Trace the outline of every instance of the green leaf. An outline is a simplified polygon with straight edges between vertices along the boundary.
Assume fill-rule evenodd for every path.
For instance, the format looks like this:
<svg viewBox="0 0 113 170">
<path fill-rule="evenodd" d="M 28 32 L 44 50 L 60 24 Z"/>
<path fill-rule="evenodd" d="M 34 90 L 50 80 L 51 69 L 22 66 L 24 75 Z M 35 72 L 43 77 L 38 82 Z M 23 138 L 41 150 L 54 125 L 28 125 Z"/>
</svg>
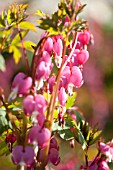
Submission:
<svg viewBox="0 0 113 170">
<path fill-rule="evenodd" d="M 79 7 L 76 12 L 76 16 L 77 15 L 82 12 L 82 11 L 86 5 L 87 4 L 84 4 L 80 6 Z"/>
<path fill-rule="evenodd" d="M 78 140 L 81 145 L 83 150 L 85 150 L 87 146 L 87 144 L 83 135 L 81 131 L 78 131 Z"/>
<path fill-rule="evenodd" d="M 0 27 L 3 28 L 5 27 L 5 25 L 4 21 L 0 16 Z"/>
<path fill-rule="evenodd" d="M 1 142 L 0 143 L 0 150 L 5 147 L 6 147 L 6 143 L 3 141 Z"/>
<path fill-rule="evenodd" d="M 2 134 L 5 130 L 6 132 L 9 127 L 12 128 L 11 123 L 8 118 L 7 114 L 5 110 L 1 108 L 0 111 L 0 134 Z"/>
<path fill-rule="evenodd" d="M 62 130 L 62 127 L 58 125 L 58 122 L 54 122 L 52 126 L 52 130 L 53 132 L 57 131 Z"/>
<path fill-rule="evenodd" d="M 72 110 L 72 114 L 73 112 L 76 116 L 77 123 L 82 122 L 80 121 L 85 120 L 83 116 L 76 110 Z"/>
<path fill-rule="evenodd" d="M 59 131 L 59 134 L 62 139 L 66 140 L 70 140 L 74 138 L 74 134 L 68 127 L 67 129 L 63 129 Z"/>
<path fill-rule="evenodd" d="M 89 129 L 89 123 L 83 120 L 79 123 L 81 124 L 80 128 L 85 139 L 86 140 L 88 135 Z"/>
<path fill-rule="evenodd" d="M 0 69 L 1 71 L 5 71 L 6 69 L 5 65 L 5 61 L 1 53 L 0 54 Z"/>
<path fill-rule="evenodd" d="M 54 31 L 58 30 L 57 29 L 56 25 L 54 24 L 51 18 L 48 17 L 44 19 L 41 19 L 37 21 L 39 25 L 38 27 L 42 29 L 47 30 L 51 28 L 53 28 Z"/>
<path fill-rule="evenodd" d="M 8 10 L 7 18 L 8 24 L 11 24 L 12 23 L 12 19 L 14 18 L 13 12 L 12 14 L 11 10 Z"/>
<path fill-rule="evenodd" d="M 68 109 L 74 105 L 76 99 L 77 93 L 75 92 L 73 92 L 73 96 L 68 96 L 68 98 L 66 104 L 66 109 Z"/>
<path fill-rule="evenodd" d="M 58 117 L 58 110 L 55 109 L 54 112 L 54 119 L 57 119 Z"/>
<path fill-rule="evenodd" d="M 0 141 L 0 156 L 3 156 L 5 154 L 6 155 L 10 154 L 9 149 L 7 145 L 3 140 L 1 143 Z"/>
<path fill-rule="evenodd" d="M 35 14 L 41 17 L 45 17 L 47 15 L 40 10 L 37 10 Z"/>
<path fill-rule="evenodd" d="M 25 29 L 34 31 L 35 33 L 36 31 L 36 30 L 34 26 L 35 25 L 31 23 L 26 21 L 24 21 L 19 24 L 21 29 Z"/>
<path fill-rule="evenodd" d="M 24 45 L 27 50 L 31 51 L 31 52 L 34 52 L 34 49 L 32 48 L 36 46 L 36 44 L 30 41 L 24 41 Z M 22 44 L 21 43 L 16 44 L 18 47 L 22 47 Z M 32 47 L 32 46 L 34 46 Z"/>
<path fill-rule="evenodd" d="M 74 36 L 73 38 L 73 33 L 71 31 L 68 37 L 68 44 L 71 44 L 69 43 L 73 40 Z"/>
<path fill-rule="evenodd" d="M 21 9 L 26 10 L 28 6 L 28 4 L 21 4 L 19 5 Z"/>
<path fill-rule="evenodd" d="M 17 65 L 21 57 L 21 52 L 20 51 L 16 46 L 12 45 L 11 45 L 9 49 L 9 52 L 12 53 L 13 51 L 13 57 L 15 61 L 15 62 Z"/>
<path fill-rule="evenodd" d="M 89 142 L 89 145 L 91 145 L 95 143 L 98 139 L 100 136 L 102 132 L 103 131 L 97 131 L 93 136 L 92 140 Z"/>
<path fill-rule="evenodd" d="M 56 123 L 53 123 L 53 127 L 52 128 L 53 132 L 57 132 L 60 136 L 61 138 L 65 140 L 69 140 L 73 138 L 74 138 L 74 134 L 73 133 L 70 129 L 70 127 L 68 127 L 65 125 L 62 127 L 58 125 L 58 122 L 54 122 Z"/>
<path fill-rule="evenodd" d="M 85 29 L 86 29 L 86 21 L 78 20 L 76 20 L 72 22 L 71 30 L 74 30 L 79 32 Z"/>
<path fill-rule="evenodd" d="M 11 43 L 12 45 L 16 45 L 20 40 L 20 37 L 18 33 L 14 38 Z M 22 31 L 21 34 L 22 38 L 23 38 L 27 35 L 28 31 L 27 29 L 26 31 Z"/>
<path fill-rule="evenodd" d="M 62 7 L 62 11 L 65 16 L 67 14 L 70 18 L 71 16 L 71 14 L 68 7 L 65 3 L 61 3 L 60 10 Z M 65 11 L 65 12 L 64 13 L 64 11 Z"/>
</svg>

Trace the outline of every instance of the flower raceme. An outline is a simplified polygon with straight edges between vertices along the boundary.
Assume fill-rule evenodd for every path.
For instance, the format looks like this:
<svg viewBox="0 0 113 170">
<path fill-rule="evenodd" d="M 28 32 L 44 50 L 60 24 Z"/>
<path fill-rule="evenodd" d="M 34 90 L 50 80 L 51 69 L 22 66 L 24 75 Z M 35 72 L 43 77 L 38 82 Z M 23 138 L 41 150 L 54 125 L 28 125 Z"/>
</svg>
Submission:
<svg viewBox="0 0 113 170">
<path fill-rule="evenodd" d="M 16 75 L 12 84 L 12 89 L 15 93 L 16 88 L 16 94 L 23 96 L 26 94 L 28 94 L 23 101 L 23 106 L 25 115 L 31 118 L 32 126 L 29 131 L 27 137 L 28 143 L 33 145 L 35 147 L 39 148 L 35 154 L 39 152 L 39 159 L 42 163 L 44 152 L 44 148 L 48 146 L 50 140 L 50 146 L 48 154 L 48 158 L 46 159 L 47 163 L 50 162 L 54 165 L 56 165 L 60 162 L 59 153 L 58 154 L 59 148 L 54 138 L 51 138 L 51 133 L 48 128 L 45 127 L 46 117 L 46 112 L 48 105 L 48 103 L 42 94 L 36 94 L 32 95 L 29 93 L 32 85 L 32 79 L 30 76 L 26 76 L 23 72 Z M 70 96 L 73 94 L 73 87 L 78 88 L 83 84 L 83 78 L 82 73 L 79 67 L 80 66 L 85 64 L 89 57 L 89 54 L 87 50 L 82 47 L 89 43 L 88 33 L 82 32 L 78 37 L 78 42 L 81 43 L 81 46 L 74 49 L 74 52 L 61 73 L 60 84 L 58 90 L 58 99 L 60 103 L 60 111 L 57 119 L 61 127 L 65 122 L 64 117 L 66 110 L 65 106 L 67 99 L 67 91 Z M 58 36 L 54 36 L 52 37 L 48 37 L 44 45 L 44 49 L 40 57 L 36 62 L 36 70 L 35 79 L 37 91 L 43 88 L 44 82 L 48 81 L 49 93 L 52 94 L 54 85 L 56 80 L 56 75 L 51 73 L 55 63 L 57 68 L 60 69 L 63 60 L 64 58 L 64 62 L 68 57 L 67 55 L 63 58 L 62 59 L 63 43 L 62 38 Z M 33 148 L 26 146 L 23 152 L 23 146 L 17 146 L 13 149 L 12 156 L 13 162 L 16 164 L 28 166 L 30 167 L 36 161 L 32 158 L 30 162 L 30 156 L 27 157 L 28 152 L 30 151 L 32 156 L 34 155 Z M 15 156 L 18 151 L 21 156 Z M 15 98 L 14 93 L 10 98 Z M 72 118 L 76 121 L 76 117 Z M 53 58 L 55 62 L 54 64 L 53 62 Z"/>
<path fill-rule="evenodd" d="M 76 21 L 78 17 L 77 13 L 73 11 L 74 9 L 70 6 L 71 0 L 68 7 L 68 1 L 66 1 L 66 4 L 61 3 L 62 6 L 58 13 L 56 12 L 54 17 L 55 21 L 58 19 L 58 24 L 59 30 L 56 34 L 52 33 L 52 35 L 48 30 L 45 32 L 40 40 L 40 43 L 36 46 L 31 66 L 26 69 L 29 75 L 27 75 L 21 72 L 16 75 L 12 83 L 12 91 L 9 97 L 9 101 L 11 101 L 17 97 L 17 95 L 22 98 L 23 105 L 23 109 L 20 113 L 23 117 L 19 129 L 18 127 L 13 131 L 17 133 L 17 146 L 12 148 L 12 159 L 15 165 L 25 166 L 31 170 L 32 169 L 42 166 L 45 160 L 45 167 L 49 162 L 56 166 L 60 163 L 59 151 L 59 147 L 55 137 L 53 136 L 55 132 L 52 128 L 53 123 L 57 123 L 60 127 L 59 129 L 63 128 L 68 123 L 66 119 L 70 117 L 69 121 L 73 120 L 71 123 L 77 124 L 77 118 L 75 114 L 70 111 L 70 115 L 68 114 L 68 110 L 71 110 L 74 105 L 75 98 L 72 99 L 73 106 L 67 106 L 66 102 L 69 96 L 71 101 L 71 97 L 74 93 L 73 92 L 74 88 L 78 88 L 82 86 L 83 82 L 83 77 L 82 70 L 83 66 L 87 61 L 89 57 L 89 52 L 86 50 L 91 38 L 90 32 L 87 30 L 83 30 L 80 28 L 86 29 L 80 22 Z M 12 136 L 7 136 L 7 142 L 14 144 Z M 75 138 L 73 136 L 70 141 L 71 147 L 74 147 Z M 78 10 L 81 5 L 78 0 L 77 3 L 76 10 Z M 67 129 L 74 133 L 74 127 L 73 126 Z M 64 26 L 67 30 L 60 28 L 61 21 Z M 65 16 L 65 9 L 71 14 Z M 102 166 L 106 164 L 104 160 L 101 161 Z M 58 113 L 54 117 L 54 110 Z M 67 8 L 64 9 L 62 14 L 62 8 L 66 7 L 67 4 Z M 24 123 L 24 117 L 28 124 Z M 102 146 L 103 155 L 106 154 L 103 150 L 104 150 Z M 21 142 L 24 137 L 25 135 L 25 141 Z M 60 17 L 60 12 L 63 18 L 62 20 Z M 60 109 L 56 111 L 56 108 Z M 101 150 L 102 143 L 100 147 Z M 97 166 L 97 161 L 95 165 Z M 72 21 L 75 19 L 75 22 Z M 80 130 L 79 128 L 76 130 Z M 21 136 L 23 137 L 21 140 Z"/>
<path fill-rule="evenodd" d="M 106 143 L 100 142 L 99 145 L 99 153 L 101 154 L 97 154 L 99 155 L 95 157 L 92 161 L 88 162 L 89 168 L 89 170 L 110 170 L 109 165 L 108 167 L 108 162 L 112 162 L 113 160 L 113 140 L 111 140 L 111 141 L 105 144 Z M 81 169 L 84 170 L 86 169 L 86 166 L 81 166 Z"/>
<path fill-rule="evenodd" d="M 100 142 L 99 148 L 102 154 L 106 156 L 108 162 L 109 162 L 113 161 L 113 147 L 112 147 L 108 144 L 106 144 L 102 142 Z"/>
</svg>

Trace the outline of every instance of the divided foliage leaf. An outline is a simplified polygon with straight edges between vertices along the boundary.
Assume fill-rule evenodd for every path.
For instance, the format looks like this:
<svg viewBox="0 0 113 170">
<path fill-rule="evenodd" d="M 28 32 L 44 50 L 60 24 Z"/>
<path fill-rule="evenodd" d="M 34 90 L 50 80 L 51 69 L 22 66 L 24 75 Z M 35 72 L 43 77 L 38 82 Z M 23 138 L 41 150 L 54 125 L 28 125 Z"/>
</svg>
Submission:
<svg viewBox="0 0 113 170">
<path fill-rule="evenodd" d="M 42 17 L 36 21 L 39 23 L 38 27 L 49 32 L 49 35 L 54 35 L 61 34 L 65 37 L 68 31 L 70 30 L 80 31 L 86 28 L 86 22 L 81 20 L 76 20 L 75 22 L 75 19 L 77 16 L 82 10 L 85 6 L 86 5 L 81 5 L 77 11 L 75 10 L 73 5 L 73 1 L 61 1 L 58 5 L 58 10 L 51 15 L 53 16 L 49 16 L 43 13 L 43 12 L 39 10 L 35 13 L 40 17 Z M 69 24 L 65 25 L 66 20 L 68 20 Z"/>
<path fill-rule="evenodd" d="M 71 108 L 74 104 L 76 99 L 77 93 L 75 92 L 73 92 L 73 96 L 68 96 L 68 98 L 66 102 L 66 109 L 67 109 Z"/>
<path fill-rule="evenodd" d="M 9 127 L 12 128 L 11 122 L 10 122 L 7 114 L 5 110 L 1 108 L 0 109 L 0 135 L 8 129 Z"/>
<path fill-rule="evenodd" d="M 30 22 L 24 20 L 28 17 L 26 14 L 26 10 L 28 6 L 28 4 L 19 4 L 13 3 L 13 4 L 9 6 L 8 10 L 3 10 L 1 15 L 0 18 L 0 52 L 3 53 L 7 52 L 8 53 L 13 53 L 13 57 L 15 61 L 16 65 L 18 63 L 22 55 L 20 49 L 18 48 L 23 46 L 19 44 L 18 45 L 17 47 L 17 43 L 22 43 L 22 40 L 27 34 L 30 30 L 36 32 L 35 25 Z M 34 45 L 34 43 L 30 42 L 26 42 L 25 44 L 25 48 L 33 52 L 31 45 Z M 5 69 L 4 61 L 3 56 L 2 58 L 0 54 L 1 61 L 0 68 L 3 72 Z M 15 33 L 18 32 L 17 34 Z M 10 54 L 9 56 L 11 56 Z"/>
</svg>

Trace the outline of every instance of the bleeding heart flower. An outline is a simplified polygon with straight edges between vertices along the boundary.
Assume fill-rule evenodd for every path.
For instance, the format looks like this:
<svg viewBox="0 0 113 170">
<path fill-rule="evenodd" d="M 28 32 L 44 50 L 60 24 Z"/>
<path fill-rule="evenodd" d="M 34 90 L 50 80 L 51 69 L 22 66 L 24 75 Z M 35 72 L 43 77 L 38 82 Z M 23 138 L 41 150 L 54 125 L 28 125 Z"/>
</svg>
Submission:
<svg viewBox="0 0 113 170">
<path fill-rule="evenodd" d="M 50 142 L 50 148 L 54 148 L 58 150 L 59 150 L 59 148 L 56 138 L 53 136 L 52 135 Z"/>
<path fill-rule="evenodd" d="M 78 40 L 84 45 L 90 44 L 89 43 L 90 39 L 90 35 L 89 31 L 85 30 L 81 32 L 79 32 L 78 36 Z"/>
<path fill-rule="evenodd" d="M 50 139 L 51 134 L 50 131 L 46 128 L 41 128 L 41 127 L 37 125 L 38 126 L 33 126 L 30 130 L 28 137 L 28 142 L 30 143 L 34 143 L 35 142 L 36 143 L 37 141 L 37 145 L 42 148 L 43 148 L 47 146 Z"/>
<path fill-rule="evenodd" d="M 18 94 L 23 94 L 21 95 L 26 94 L 28 93 L 30 88 L 32 84 L 32 78 L 27 76 L 23 73 L 18 73 L 15 77 L 12 84 L 12 88 L 13 90 L 16 86 L 18 89 Z"/>
<path fill-rule="evenodd" d="M 30 88 L 32 85 L 32 78 L 28 76 L 26 76 L 23 72 L 22 74 L 21 72 L 17 74 L 14 79 L 12 85 L 11 90 L 12 88 L 12 91 L 9 96 L 8 100 L 9 102 L 13 100 L 18 96 L 16 95 L 22 96 L 28 93 L 29 93 Z"/>
<path fill-rule="evenodd" d="M 83 79 L 82 74 L 80 70 L 77 66 L 73 66 L 72 69 L 70 80 L 70 84 L 71 83 L 76 87 L 80 87 L 82 85 L 82 81 Z"/>
<path fill-rule="evenodd" d="M 46 111 L 47 103 L 44 97 L 42 96 L 44 95 L 38 94 L 35 96 L 29 95 L 25 98 L 23 102 L 24 110 L 24 111 L 26 115 L 30 115 L 35 111 L 37 111 L 37 115 L 40 114 L 42 114 Z"/>
<path fill-rule="evenodd" d="M 56 76 L 51 76 L 48 81 L 49 85 L 49 92 L 52 93 L 54 84 L 55 82 Z"/>
<path fill-rule="evenodd" d="M 19 165 L 23 165 L 23 164 L 27 166 L 31 166 L 34 162 L 35 161 L 34 158 L 35 158 L 34 149 L 30 146 L 26 146 L 24 147 L 19 145 L 15 147 L 14 147 L 12 151 L 12 159 L 15 164 Z"/>
<path fill-rule="evenodd" d="M 76 65 L 81 65 L 85 64 L 89 57 L 89 52 L 88 51 L 83 49 L 84 50 L 75 49 L 73 56 L 72 56 L 74 60 L 73 63 L 76 67 Z"/>
</svg>

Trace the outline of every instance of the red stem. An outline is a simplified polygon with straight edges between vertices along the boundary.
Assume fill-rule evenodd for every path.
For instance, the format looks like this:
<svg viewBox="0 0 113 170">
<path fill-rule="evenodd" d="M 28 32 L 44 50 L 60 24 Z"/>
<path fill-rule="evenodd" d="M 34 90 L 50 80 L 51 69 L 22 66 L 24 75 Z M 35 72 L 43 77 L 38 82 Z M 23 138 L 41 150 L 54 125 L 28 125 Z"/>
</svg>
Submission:
<svg viewBox="0 0 113 170">
<path fill-rule="evenodd" d="M 23 38 L 21 33 L 20 26 L 17 22 L 17 28 L 19 35 L 22 45 L 23 53 L 25 58 L 26 64 L 26 69 L 28 75 L 29 73 L 29 65 L 27 53 L 25 47 Z"/>
</svg>

